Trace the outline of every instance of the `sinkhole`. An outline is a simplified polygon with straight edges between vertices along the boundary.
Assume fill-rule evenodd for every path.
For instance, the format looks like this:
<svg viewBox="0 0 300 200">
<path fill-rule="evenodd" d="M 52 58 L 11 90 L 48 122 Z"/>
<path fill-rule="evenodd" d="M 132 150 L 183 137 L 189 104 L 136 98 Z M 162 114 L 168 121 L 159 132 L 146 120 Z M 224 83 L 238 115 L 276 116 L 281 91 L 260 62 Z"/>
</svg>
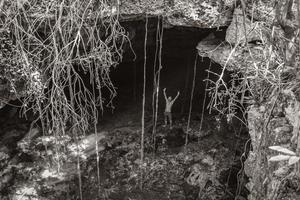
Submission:
<svg viewBox="0 0 300 200">
<path fill-rule="evenodd" d="M 196 49 L 197 44 L 210 34 L 214 34 L 218 39 L 225 41 L 226 27 L 221 27 L 217 29 L 202 29 L 191 27 L 173 27 L 169 26 L 162 29 L 163 23 L 155 18 L 150 18 L 145 29 L 145 20 L 122 22 L 122 25 L 127 32 L 131 43 L 124 44 L 123 60 L 117 66 L 110 69 L 110 78 L 116 90 L 117 94 L 113 99 L 112 103 L 104 102 L 107 106 L 100 112 L 97 128 L 108 132 L 111 140 L 100 155 L 100 176 L 102 181 L 101 186 L 103 190 L 114 186 L 118 188 L 106 194 L 111 199 L 207 199 L 215 197 L 219 199 L 234 199 L 240 196 L 246 197 L 248 192 L 245 186 L 247 178 L 244 174 L 243 165 L 250 147 L 248 130 L 243 123 L 234 118 L 232 122 L 228 122 L 226 117 L 213 110 L 209 109 L 210 95 L 208 90 L 217 79 L 223 67 L 206 57 L 200 57 Z M 19 118 L 18 113 L 14 107 L 8 105 L 0 111 L 1 121 L 1 138 L 2 144 L 17 155 L 17 142 L 23 137 L 17 134 L 9 140 L 9 145 L 5 145 L 9 131 L 13 124 L 22 121 L 22 133 L 25 134 L 30 122 Z M 142 113 L 143 107 L 145 111 L 145 168 L 144 191 L 137 191 L 138 182 L 135 173 L 138 169 Z M 92 166 L 88 174 L 81 179 L 83 194 L 87 199 L 94 199 L 98 194 L 97 188 L 90 185 L 95 185 L 96 168 Z M 166 87 L 166 94 L 174 98 L 179 90 L 180 94 L 172 107 L 173 127 L 164 127 L 164 118 L 165 100 L 163 92 Z M 153 97 L 157 81 L 159 80 L 159 89 L 157 105 L 157 125 L 153 127 L 154 110 Z M 230 84 L 232 72 L 225 71 L 224 82 Z M 78 187 L 75 183 L 77 180 L 71 184 L 69 192 L 78 193 Z M 89 88 L 89 76 L 78 70 L 82 77 Z M 109 92 L 104 90 L 103 94 L 105 99 L 110 99 Z M 145 93 L 145 105 L 143 105 L 143 97 Z M 161 69 L 157 78 L 159 65 Z M 237 115 L 241 114 L 237 110 Z"/>
</svg>

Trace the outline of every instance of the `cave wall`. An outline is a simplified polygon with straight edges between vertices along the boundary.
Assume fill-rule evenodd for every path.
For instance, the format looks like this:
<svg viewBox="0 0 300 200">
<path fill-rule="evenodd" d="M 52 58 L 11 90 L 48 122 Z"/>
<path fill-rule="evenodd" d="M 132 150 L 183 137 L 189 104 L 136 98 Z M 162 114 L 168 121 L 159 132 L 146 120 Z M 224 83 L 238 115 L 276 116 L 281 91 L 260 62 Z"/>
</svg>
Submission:
<svg viewBox="0 0 300 200">
<path fill-rule="evenodd" d="M 227 30 L 225 42 L 217 39 L 212 35 L 200 42 L 197 47 L 199 55 L 208 57 L 230 70 L 243 74 L 243 79 L 248 81 L 251 97 L 248 102 L 247 119 L 248 126 L 252 147 L 245 164 L 245 171 L 250 180 L 247 186 L 250 192 L 248 200 L 283 199 L 299 199 L 299 171 L 297 165 L 293 163 L 290 155 L 285 159 L 273 161 L 271 158 L 279 154 L 288 155 L 281 152 L 272 150 L 268 147 L 274 146 L 278 146 L 292 151 L 294 155 L 298 155 L 300 146 L 299 137 L 299 99 L 298 84 L 299 83 L 297 66 L 299 65 L 299 51 L 297 51 L 295 43 L 292 44 L 291 41 L 298 43 L 297 33 L 297 4 L 292 2 L 289 6 L 285 1 L 276 6 L 274 1 L 255 1 L 255 5 L 251 4 L 246 4 L 246 10 L 238 9 L 234 10 L 233 20 Z M 283 39 L 288 37 L 290 41 Z"/>
<path fill-rule="evenodd" d="M 245 164 L 245 173 L 251 177 L 248 188 L 251 192 L 248 199 L 252 200 L 261 199 L 300 199 L 299 191 L 296 186 L 299 180 L 294 170 L 296 170 L 295 165 L 288 165 L 287 161 L 275 162 L 271 162 L 267 161 L 272 157 L 283 153 L 276 152 L 267 147 L 274 146 L 279 146 L 297 152 L 295 143 L 297 143 L 294 133 L 298 134 L 299 128 L 298 122 L 299 120 L 299 103 L 292 91 L 285 91 L 278 96 L 274 95 L 267 101 L 259 105 L 253 105 L 249 108 L 248 115 L 248 125 L 253 149 L 252 149 Z"/>
</svg>

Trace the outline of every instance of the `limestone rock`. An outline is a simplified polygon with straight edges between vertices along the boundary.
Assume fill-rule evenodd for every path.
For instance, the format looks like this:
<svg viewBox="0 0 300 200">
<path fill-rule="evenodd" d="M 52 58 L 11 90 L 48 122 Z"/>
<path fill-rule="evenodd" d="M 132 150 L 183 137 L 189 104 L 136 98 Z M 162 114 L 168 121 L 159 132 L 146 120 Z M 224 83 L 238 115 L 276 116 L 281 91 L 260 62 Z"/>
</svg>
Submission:
<svg viewBox="0 0 300 200">
<path fill-rule="evenodd" d="M 247 199 L 263 199 L 267 196 L 269 196 L 278 190 L 272 186 L 278 181 L 278 178 L 287 177 L 291 171 L 291 166 L 287 168 L 287 164 L 283 162 L 270 163 L 266 163 L 270 157 L 276 155 L 276 153 L 263 148 L 276 145 L 295 151 L 291 142 L 293 134 L 297 134 L 299 129 L 298 117 L 299 107 L 297 101 L 291 92 L 286 91 L 277 99 L 281 99 L 273 106 L 272 101 L 265 103 L 260 106 L 251 106 L 248 113 L 249 132 L 253 149 L 249 154 L 247 159 L 245 162 L 245 172 L 250 179 L 250 183 L 248 185 L 248 189 L 251 190 L 251 194 Z M 274 109 L 281 106 L 284 111 L 284 115 L 280 117 L 276 115 L 270 115 L 269 113 L 271 105 Z M 267 192 L 264 197 L 259 195 L 262 190 L 268 191 Z M 272 172 L 272 175 L 268 177 L 266 171 Z M 264 121 L 270 117 L 268 123 Z M 267 109 L 261 109 L 262 106 Z"/>
<path fill-rule="evenodd" d="M 265 24 L 271 24 L 274 22 L 275 18 L 275 11 L 274 7 L 276 2 L 275 0 L 254 0 L 256 1 L 251 0 L 247 0 L 245 3 L 246 9 L 246 15 L 251 17 L 255 21 L 263 21 L 267 23 Z"/>
<path fill-rule="evenodd" d="M 92 134 L 87 136 L 81 140 L 76 143 L 69 145 L 68 148 L 71 152 L 71 157 L 72 155 L 75 159 L 77 156 L 81 156 L 82 158 L 86 158 L 93 155 L 97 153 L 96 149 L 99 151 L 101 151 L 105 149 L 105 145 L 101 143 L 102 140 L 106 138 L 107 132 L 100 132 L 97 134 Z M 96 146 L 96 145 L 96 141 L 98 145 L 98 150 Z"/>
<path fill-rule="evenodd" d="M 259 22 L 251 22 L 247 17 L 246 15 L 244 18 L 243 12 L 241 9 L 237 8 L 234 12 L 230 26 L 227 29 L 226 34 L 226 38 L 225 40 L 229 43 L 234 45 L 237 44 L 245 44 L 247 40 L 247 42 L 256 41 L 265 41 L 266 39 L 264 34 L 264 30 Z"/>
<path fill-rule="evenodd" d="M 120 8 L 121 16 L 121 20 L 135 20 L 145 15 L 146 13 L 150 16 L 156 16 L 160 15 L 165 17 L 167 22 L 175 26 L 189 26 L 203 28 L 211 28 L 228 25 L 230 23 L 232 11 L 234 5 L 232 1 L 224 0 L 220 1 L 202 0 L 197 1 L 187 0 L 139 0 L 141 1 L 133 0 L 121 0 Z"/>
<path fill-rule="evenodd" d="M 265 48 L 259 45 L 249 45 L 248 49 L 238 46 L 235 47 L 223 42 L 218 39 L 212 34 L 205 38 L 199 42 L 196 48 L 197 48 L 199 55 L 203 57 L 208 57 L 222 66 L 224 66 L 229 70 L 237 70 L 241 71 L 246 68 L 250 65 L 259 65 L 259 61 L 263 60 L 264 53 L 266 50 Z"/>
</svg>

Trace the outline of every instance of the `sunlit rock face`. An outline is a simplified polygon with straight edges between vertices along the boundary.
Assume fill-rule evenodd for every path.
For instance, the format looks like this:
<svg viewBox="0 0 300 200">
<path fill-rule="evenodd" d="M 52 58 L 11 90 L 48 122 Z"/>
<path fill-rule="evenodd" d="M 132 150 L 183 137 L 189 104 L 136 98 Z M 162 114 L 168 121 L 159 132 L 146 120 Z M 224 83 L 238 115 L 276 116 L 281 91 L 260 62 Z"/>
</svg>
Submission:
<svg viewBox="0 0 300 200">
<path fill-rule="evenodd" d="M 121 19 L 125 20 L 134 20 L 138 18 L 147 14 L 151 16 L 163 16 L 166 21 L 171 25 L 178 26 L 188 26 L 202 28 L 212 28 L 222 26 L 226 26 L 230 24 L 233 9 L 234 5 L 234 1 L 230 0 L 223 0 L 219 1 L 215 0 L 200 0 L 198 1 L 188 0 L 126 0 L 121 0 L 120 5 Z"/>
<path fill-rule="evenodd" d="M 225 42 L 216 37 L 212 34 L 198 43 L 197 48 L 199 55 L 203 57 L 208 57 L 218 63 L 225 67 L 229 70 L 244 70 L 247 66 L 252 65 L 257 65 L 260 61 L 264 60 L 264 56 L 266 51 L 265 44 L 267 43 L 266 34 L 266 28 L 261 25 L 261 22 L 251 22 L 247 17 L 243 15 L 243 11 L 237 7 L 234 12 L 231 23 L 226 30 Z M 276 56 L 271 52 L 270 58 L 274 58 Z"/>
</svg>

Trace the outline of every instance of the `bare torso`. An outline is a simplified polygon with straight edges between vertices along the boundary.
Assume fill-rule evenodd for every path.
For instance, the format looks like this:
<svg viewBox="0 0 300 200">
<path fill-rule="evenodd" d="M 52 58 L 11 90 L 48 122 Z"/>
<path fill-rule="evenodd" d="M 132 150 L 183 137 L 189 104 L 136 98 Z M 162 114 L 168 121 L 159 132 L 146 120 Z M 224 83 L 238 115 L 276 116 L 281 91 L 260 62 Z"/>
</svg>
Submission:
<svg viewBox="0 0 300 200">
<path fill-rule="evenodd" d="M 166 103 L 165 112 L 171 112 L 172 107 L 173 103 L 172 101 L 168 101 L 167 99 Z"/>
</svg>

